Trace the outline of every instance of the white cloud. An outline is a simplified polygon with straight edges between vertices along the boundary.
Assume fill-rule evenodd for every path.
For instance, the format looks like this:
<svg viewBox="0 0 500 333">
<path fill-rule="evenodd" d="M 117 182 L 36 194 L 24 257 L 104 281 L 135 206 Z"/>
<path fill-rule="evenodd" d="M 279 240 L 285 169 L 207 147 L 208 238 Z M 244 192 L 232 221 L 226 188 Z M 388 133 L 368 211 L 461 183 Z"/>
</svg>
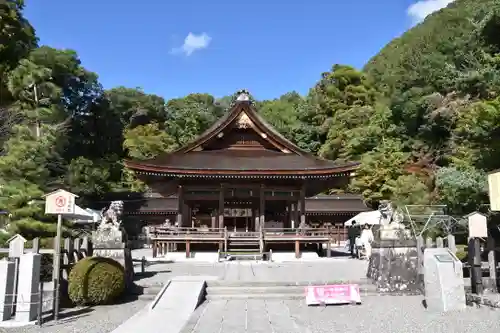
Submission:
<svg viewBox="0 0 500 333">
<path fill-rule="evenodd" d="M 445 7 L 451 3 L 455 0 L 420 0 L 410 6 L 407 10 L 408 15 L 412 17 L 415 22 L 419 22 L 425 19 L 426 17 L 434 12 L 439 10 Z"/>
<path fill-rule="evenodd" d="M 198 35 L 190 32 L 186 37 L 183 44 L 180 48 L 175 48 L 171 51 L 174 53 L 182 52 L 187 56 L 189 56 L 196 51 L 207 48 L 211 42 L 212 38 L 206 33 L 202 33 Z"/>
</svg>

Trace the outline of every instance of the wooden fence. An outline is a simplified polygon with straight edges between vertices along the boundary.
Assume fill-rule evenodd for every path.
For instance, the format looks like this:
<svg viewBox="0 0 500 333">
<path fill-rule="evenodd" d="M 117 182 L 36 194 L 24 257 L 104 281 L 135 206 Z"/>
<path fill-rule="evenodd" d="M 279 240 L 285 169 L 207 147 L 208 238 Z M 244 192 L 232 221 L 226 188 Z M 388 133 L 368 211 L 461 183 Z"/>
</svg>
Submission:
<svg viewBox="0 0 500 333">
<path fill-rule="evenodd" d="M 482 293 L 485 283 L 488 288 L 494 291 L 498 291 L 499 282 L 497 278 L 498 262 L 496 259 L 496 253 L 499 249 L 495 247 L 494 240 L 490 237 L 485 247 L 488 257 L 487 263 L 482 261 L 482 257 L 481 244 L 479 238 L 471 238 L 467 246 L 467 250 L 464 256 L 467 260 L 465 258 L 459 257 L 463 263 L 464 270 L 470 272 L 470 284 L 473 293 Z M 425 239 L 421 236 L 417 237 L 418 270 L 419 274 L 424 274 L 424 254 L 425 248 L 448 248 L 453 254 L 457 255 L 459 251 L 455 242 L 455 236 L 449 234 L 446 238 L 438 237 L 434 240 L 429 237 Z M 485 272 L 488 278 L 484 279 Z"/>
<path fill-rule="evenodd" d="M 85 257 L 92 255 L 92 245 L 90 240 L 87 236 L 82 238 L 66 238 L 62 239 L 61 250 L 61 275 L 62 279 L 67 280 L 69 272 L 74 264 Z M 32 247 L 24 249 L 23 253 L 37 253 L 42 254 L 42 268 L 41 279 L 46 282 L 52 281 L 54 275 L 53 260 L 54 260 L 53 256 L 55 252 L 55 238 L 54 241 L 54 246 L 48 249 L 40 247 L 40 238 L 36 238 L 32 240 Z M 9 248 L 0 248 L 0 254 L 9 254 Z M 49 255 L 51 257 L 46 257 L 45 255 Z"/>
</svg>

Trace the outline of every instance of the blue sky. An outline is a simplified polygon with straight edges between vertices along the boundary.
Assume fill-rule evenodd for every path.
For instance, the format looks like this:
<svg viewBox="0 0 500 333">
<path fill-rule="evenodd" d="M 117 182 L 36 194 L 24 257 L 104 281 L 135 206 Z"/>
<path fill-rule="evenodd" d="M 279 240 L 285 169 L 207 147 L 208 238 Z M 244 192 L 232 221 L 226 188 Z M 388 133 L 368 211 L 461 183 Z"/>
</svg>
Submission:
<svg viewBox="0 0 500 333">
<path fill-rule="evenodd" d="M 427 14 L 446 5 L 452 0 L 288 0 L 251 0 L 246 1 L 208 0 L 104 0 L 69 1 L 65 0 L 27 0 L 25 14 L 37 31 L 41 43 L 58 48 L 69 48 L 77 51 L 85 67 L 97 73 L 105 89 L 120 85 L 143 88 L 145 92 L 157 94 L 168 99 L 196 92 L 206 92 L 218 97 L 231 94 L 244 87 L 259 99 L 273 98 L 292 90 L 304 93 L 319 79 L 321 73 L 330 69 L 334 63 L 349 64 L 359 68 L 390 40 L 398 36 Z"/>
</svg>

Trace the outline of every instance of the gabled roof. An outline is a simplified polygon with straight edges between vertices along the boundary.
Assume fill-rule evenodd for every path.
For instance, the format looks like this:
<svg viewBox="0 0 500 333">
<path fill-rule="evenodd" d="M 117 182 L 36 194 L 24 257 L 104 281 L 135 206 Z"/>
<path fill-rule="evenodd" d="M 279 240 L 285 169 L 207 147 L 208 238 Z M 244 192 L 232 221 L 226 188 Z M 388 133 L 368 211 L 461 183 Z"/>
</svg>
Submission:
<svg viewBox="0 0 500 333">
<path fill-rule="evenodd" d="M 235 122 L 239 122 L 253 128 L 260 133 L 263 138 L 272 143 L 278 148 L 286 153 L 294 153 L 301 156 L 316 158 L 315 156 L 301 149 L 283 136 L 270 124 L 266 121 L 259 114 L 251 102 L 247 100 L 236 101 L 229 111 L 215 123 L 193 141 L 177 150 L 173 153 L 184 153 L 191 152 L 210 140 L 216 137 Z"/>
<path fill-rule="evenodd" d="M 269 174 L 286 174 L 296 176 L 310 175 L 325 176 L 335 174 L 348 173 L 356 168 L 359 163 L 349 163 L 340 165 L 328 160 L 321 159 L 295 145 L 283 136 L 260 116 L 248 98 L 248 92 L 239 92 L 238 99 L 226 114 L 197 138 L 188 144 L 171 153 L 164 154 L 147 161 L 125 161 L 126 166 L 137 171 L 157 175 L 172 175 L 183 174 L 187 175 L 206 174 L 262 175 Z M 242 128 L 251 128 L 263 139 L 276 148 L 276 150 L 249 151 L 232 149 L 210 150 L 204 150 L 203 146 L 224 136 L 228 129 L 235 127 Z"/>
</svg>

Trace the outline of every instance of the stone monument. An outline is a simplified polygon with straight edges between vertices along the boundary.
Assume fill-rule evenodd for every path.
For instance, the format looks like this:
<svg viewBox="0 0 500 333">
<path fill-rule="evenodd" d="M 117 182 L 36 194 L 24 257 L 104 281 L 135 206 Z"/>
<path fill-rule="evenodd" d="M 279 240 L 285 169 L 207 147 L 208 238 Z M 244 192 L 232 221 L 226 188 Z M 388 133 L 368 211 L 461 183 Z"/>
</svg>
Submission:
<svg viewBox="0 0 500 333">
<path fill-rule="evenodd" d="M 424 271 L 425 293 L 426 305 L 429 310 L 440 312 L 459 310 L 464 310 L 466 307 L 466 301 L 463 274 L 463 267 L 460 260 L 446 248 L 427 248 L 424 252 Z"/>
<path fill-rule="evenodd" d="M 411 294 L 420 293 L 420 286 L 418 279 L 418 272 L 416 240 L 412 238 L 410 233 L 403 224 L 403 214 L 395 208 L 390 201 L 382 201 L 379 206 L 380 216 L 379 232 L 376 232 L 374 236 L 375 239 L 372 245 L 372 253 L 368 266 L 367 277 L 371 279 L 380 292 L 393 293 L 409 293 Z"/>
<path fill-rule="evenodd" d="M 113 201 L 107 209 L 103 209 L 101 221 L 97 229 L 92 235 L 93 245 L 93 255 L 112 258 L 123 265 L 125 271 L 126 283 L 127 286 L 131 286 L 133 282 L 134 274 L 131 252 L 127 239 L 125 229 L 122 227 L 123 201 Z"/>
</svg>

